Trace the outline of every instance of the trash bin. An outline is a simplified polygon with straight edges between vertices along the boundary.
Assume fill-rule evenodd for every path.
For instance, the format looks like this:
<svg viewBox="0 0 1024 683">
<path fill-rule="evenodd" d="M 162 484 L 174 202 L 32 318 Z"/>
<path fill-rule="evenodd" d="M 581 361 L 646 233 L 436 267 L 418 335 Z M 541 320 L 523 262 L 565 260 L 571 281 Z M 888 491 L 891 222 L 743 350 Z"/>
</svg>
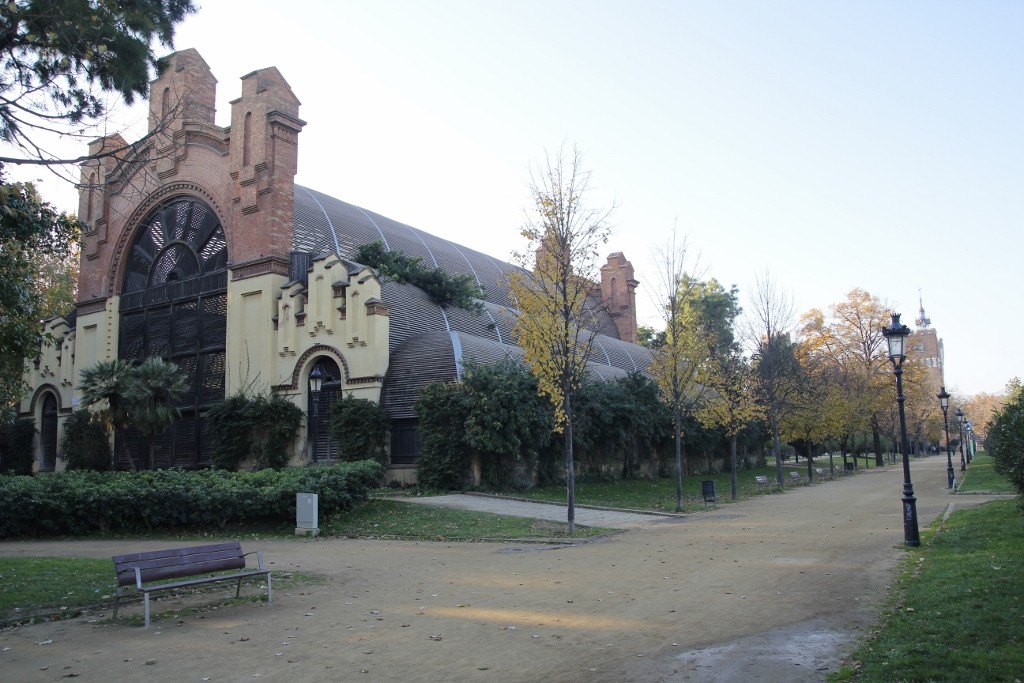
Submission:
<svg viewBox="0 0 1024 683">
<path fill-rule="evenodd" d="M 850 472 L 854 471 L 855 465 L 853 462 L 848 462 L 844 465 L 846 472 Z"/>
<path fill-rule="evenodd" d="M 708 501 L 717 502 L 717 498 L 715 490 L 715 480 L 702 480 L 702 495 L 705 506 Z"/>
</svg>

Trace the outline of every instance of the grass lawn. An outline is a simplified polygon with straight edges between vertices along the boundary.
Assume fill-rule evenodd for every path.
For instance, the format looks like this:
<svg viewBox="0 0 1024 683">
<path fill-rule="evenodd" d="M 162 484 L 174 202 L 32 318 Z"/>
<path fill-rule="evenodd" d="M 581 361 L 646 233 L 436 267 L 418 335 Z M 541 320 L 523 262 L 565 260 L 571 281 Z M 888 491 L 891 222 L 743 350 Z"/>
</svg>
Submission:
<svg viewBox="0 0 1024 683">
<path fill-rule="evenodd" d="M 116 587 L 111 559 L 11 557 L 0 557 L 0 615 L 18 609 L 27 612 L 42 608 L 61 610 L 71 610 L 85 606 L 99 604 L 103 599 L 112 597 Z"/>
<path fill-rule="evenodd" d="M 351 513 L 337 516 L 322 527 L 321 531 L 324 535 L 382 539 L 403 539 L 441 541 L 487 541 L 564 539 L 569 538 L 565 523 L 430 506 L 385 499 L 373 499 Z M 577 525 L 573 538 L 586 537 L 610 532 L 613 530 Z"/>
<path fill-rule="evenodd" d="M 976 683 L 1020 680 L 1024 667 L 1024 522 L 1015 500 L 989 503 L 978 508 L 954 513 L 940 529 L 928 532 L 921 547 L 909 551 L 880 627 L 853 655 L 854 665 L 828 677 L 831 682 L 855 681 L 861 683 L 902 681 Z"/>
<path fill-rule="evenodd" d="M 958 487 L 958 491 L 964 493 L 1014 493 L 1013 486 L 1005 476 L 995 473 L 992 458 L 982 451 L 978 451 L 974 457 L 965 474 L 962 484 Z M 954 467 L 959 477 L 959 464 L 955 462 Z"/>
<path fill-rule="evenodd" d="M 112 606 L 116 587 L 111 559 L 43 557 L 0 557 L 0 627 L 37 620 L 51 620 L 73 617 L 88 609 L 106 609 Z M 245 591 L 251 580 L 243 585 L 243 596 L 235 599 L 230 582 L 208 584 L 179 590 L 177 595 L 188 597 L 187 603 L 174 598 L 176 608 L 170 613 L 179 613 L 187 608 L 201 610 L 214 606 L 265 600 L 265 591 Z M 274 572 L 274 588 L 287 589 L 296 585 L 317 582 L 317 577 L 292 571 Z M 143 614 L 129 602 L 125 602 L 125 619 L 142 624 Z M 154 607 L 154 619 L 163 614 L 159 607 Z M 160 606 L 161 594 L 154 594 Z"/>
<path fill-rule="evenodd" d="M 669 512 L 676 511 L 676 481 L 674 477 L 664 477 L 659 479 L 629 480 L 610 482 L 577 482 L 575 488 L 576 500 L 578 504 L 634 510 L 645 510 Z M 714 480 L 719 505 L 730 502 L 731 489 L 730 474 L 726 472 L 710 475 L 688 475 L 683 478 L 683 513 L 705 509 L 702 494 L 702 480 Z M 765 493 L 757 488 L 755 475 L 764 475 L 774 482 L 776 477 L 774 465 L 770 463 L 768 467 L 739 471 L 737 486 L 739 499 L 747 498 Z M 564 502 L 566 495 L 565 486 L 538 487 L 515 495 L 524 499 L 557 502 Z M 789 479 L 791 471 L 801 473 L 801 486 L 806 484 L 806 461 L 802 460 L 799 464 L 789 461 L 783 467 L 786 489 L 794 485 Z M 828 472 L 828 458 L 814 460 L 814 466 Z M 829 481 L 816 475 L 815 483 Z M 843 464 L 838 457 L 836 461 L 838 468 Z"/>
</svg>

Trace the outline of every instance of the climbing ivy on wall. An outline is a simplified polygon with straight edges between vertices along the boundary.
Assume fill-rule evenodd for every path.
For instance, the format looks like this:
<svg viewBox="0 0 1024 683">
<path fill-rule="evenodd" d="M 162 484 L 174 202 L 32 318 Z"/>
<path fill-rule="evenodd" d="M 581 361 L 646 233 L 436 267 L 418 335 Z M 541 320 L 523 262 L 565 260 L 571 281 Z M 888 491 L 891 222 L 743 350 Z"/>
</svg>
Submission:
<svg viewBox="0 0 1024 683">
<path fill-rule="evenodd" d="M 208 426 L 213 447 L 211 463 L 214 467 L 234 471 L 238 469 L 246 459 L 251 459 L 255 469 L 269 468 L 279 469 L 287 465 L 290 456 L 289 449 L 302 423 L 303 411 L 286 399 L 276 394 L 262 393 L 251 395 L 240 392 L 230 396 L 210 409 L 208 417 Z"/>
<path fill-rule="evenodd" d="M 337 399 L 332 406 L 330 428 L 332 438 L 338 443 L 340 459 L 347 461 L 355 461 L 373 458 L 385 465 L 389 464 L 386 449 L 389 422 L 386 410 L 377 403 L 364 399 L 359 399 L 348 394 Z"/>
<path fill-rule="evenodd" d="M 354 260 L 377 269 L 382 275 L 397 282 L 410 284 L 423 290 L 431 300 L 443 308 L 455 307 L 482 314 L 483 308 L 481 301 L 485 293 L 472 276 L 467 274 L 452 275 L 440 268 L 428 268 L 422 264 L 422 259 L 409 256 L 400 252 L 388 251 L 381 240 L 360 246 L 354 256 Z"/>
</svg>

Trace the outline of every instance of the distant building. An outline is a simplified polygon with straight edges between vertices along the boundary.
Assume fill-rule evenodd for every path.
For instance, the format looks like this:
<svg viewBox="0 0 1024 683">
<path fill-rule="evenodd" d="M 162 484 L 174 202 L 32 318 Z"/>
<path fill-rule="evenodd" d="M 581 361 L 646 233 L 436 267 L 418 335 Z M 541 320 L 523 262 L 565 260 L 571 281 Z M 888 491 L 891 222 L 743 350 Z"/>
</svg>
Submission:
<svg viewBox="0 0 1024 683">
<path fill-rule="evenodd" d="M 47 330 L 60 341 L 26 371 L 32 392 L 20 405 L 20 416 L 34 418 L 39 432 L 37 470 L 60 469 L 56 455 L 64 418 L 80 405 L 79 372 L 101 360 L 158 356 L 178 364 L 190 387 L 177 422 L 156 444 L 156 467 L 203 467 L 211 461 L 205 415 L 210 407 L 246 387 L 269 388 L 313 415 L 308 377 L 315 366 L 326 376 L 315 421 L 294 445 L 293 463 L 329 461 L 338 456 L 327 430 L 330 403 L 341 391 L 380 403 L 390 415 L 392 479 L 411 475 L 418 456 L 417 419 L 413 407 L 421 386 L 457 379 L 466 361 L 485 363 L 522 355 L 511 334 L 513 311 L 507 275 L 517 267 L 295 183 L 301 121 L 297 97 L 275 67 L 260 69 L 242 77 L 242 95 L 231 103 L 231 125 L 223 128 L 214 123 L 216 80 L 199 53 L 191 49 L 172 54 L 165 72 L 151 84 L 150 135 L 130 147 L 119 135 L 92 142 L 90 153 L 112 152 L 82 165 L 79 216 L 89 227 L 83 238 L 78 303 L 74 314 L 47 322 Z M 608 379 L 646 368 L 651 353 L 636 344 L 635 280 L 631 264 L 622 253 L 612 253 L 593 292 L 593 306 L 605 310 L 591 371 Z M 441 308 L 417 287 L 381 279 L 374 270 L 352 259 L 360 246 L 374 241 L 454 274 L 470 274 L 485 291 L 482 315 L 455 308 Z M 130 455 L 142 466 L 147 446 L 136 432 L 127 437 Z"/>
<path fill-rule="evenodd" d="M 932 327 L 930 318 L 926 316 L 922 300 L 919 296 L 919 315 L 915 322 L 916 328 L 912 333 L 909 340 L 910 346 L 908 356 L 926 367 L 926 375 L 937 393 L 939 388 L 945 386 L 944 373 L 944 360 L 943 342 L 938 336 L 936 329 Z"/>
</svg>

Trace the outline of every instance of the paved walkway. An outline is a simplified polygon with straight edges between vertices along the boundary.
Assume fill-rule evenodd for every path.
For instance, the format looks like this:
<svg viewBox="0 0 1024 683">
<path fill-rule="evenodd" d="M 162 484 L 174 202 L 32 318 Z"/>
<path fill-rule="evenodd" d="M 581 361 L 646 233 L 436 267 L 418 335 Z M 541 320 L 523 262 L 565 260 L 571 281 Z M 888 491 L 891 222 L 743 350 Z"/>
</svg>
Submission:
<svg viewBox="0 0 1024 683">
<path fill-rule="evenodd" d="M 469 494 L 452 494 L 446 495 L 422 497 L 412 496 L 395 498 L 404 502 L 444 507 L 553 521 L 565 522 L 567 518 L 567 506 L 563 504 L 524 501 L 504 497 Z M 683 515 L 675 514 L 652 514 L 576 506 L 575 511 L 575 523 L 586 526 L 619 529 L 637 529 L 681 522 L 685 519 Z"/>
</svg>

